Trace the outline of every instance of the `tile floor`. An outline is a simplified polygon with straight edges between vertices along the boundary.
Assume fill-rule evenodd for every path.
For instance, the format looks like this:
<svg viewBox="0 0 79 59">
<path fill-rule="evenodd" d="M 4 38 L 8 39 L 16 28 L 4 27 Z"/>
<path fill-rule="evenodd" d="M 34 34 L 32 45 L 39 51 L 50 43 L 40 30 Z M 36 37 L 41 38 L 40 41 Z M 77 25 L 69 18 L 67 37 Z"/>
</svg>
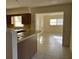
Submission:
<svg viewBox="0 0 79 59">
<path fill-rule="evenodd" d="M 41 33 L 37 34 L 37 42 L 38 40 L 37 47 L 37 52 L 32 59 L 72 59 L 71 56 L 71 52 L 69 48 L 67 47 L 62 47 L 62 36 L 58 35 L 50 34 Z"/>
</svg>

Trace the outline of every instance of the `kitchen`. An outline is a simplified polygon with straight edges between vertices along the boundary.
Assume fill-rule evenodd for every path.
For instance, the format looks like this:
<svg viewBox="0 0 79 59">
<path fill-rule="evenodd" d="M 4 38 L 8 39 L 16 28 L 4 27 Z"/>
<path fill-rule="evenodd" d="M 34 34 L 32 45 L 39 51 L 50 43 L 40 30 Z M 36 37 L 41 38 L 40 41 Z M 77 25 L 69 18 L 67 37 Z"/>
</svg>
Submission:
<svg viewBox="0 0 79 59">
<path fill-rule="evenodd" d="M 7 37 L 6 35 L 7 39 L 7 43 L 6 41 L 7 48 L 8 49 L 6 49 L 8 53 L 7 54 L 7 59 L 18 59 L 16 58 L 21 59 L 28 59 L 32 58 L 32 56 L 36 53 L 37 49 L 37 43 L 36 36 L 36 32 L 35 34 L 31 27 L 31 13 L 23 13 L 17 14 L 19 13 L 15 14 L 10 14 L 6 16 L 7 24 L 6 22 L 7 26 Z"/>
</svg>

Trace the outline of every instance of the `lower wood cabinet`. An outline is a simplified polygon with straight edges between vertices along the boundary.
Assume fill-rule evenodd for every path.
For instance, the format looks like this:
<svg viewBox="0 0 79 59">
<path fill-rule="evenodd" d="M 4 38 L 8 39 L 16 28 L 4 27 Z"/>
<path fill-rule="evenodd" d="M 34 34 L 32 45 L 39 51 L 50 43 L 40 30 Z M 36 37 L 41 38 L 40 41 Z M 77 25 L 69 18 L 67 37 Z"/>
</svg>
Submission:
<svg viewBox="0 0 79 59">
<path fill-rule="evenodd" d="M 37 40 L 33 37 L 34 38 L 30 38 L 23 41 L 19 43 L 18 44 L 18 59 L 31 59 L 37 51 Z"/>
</svg>

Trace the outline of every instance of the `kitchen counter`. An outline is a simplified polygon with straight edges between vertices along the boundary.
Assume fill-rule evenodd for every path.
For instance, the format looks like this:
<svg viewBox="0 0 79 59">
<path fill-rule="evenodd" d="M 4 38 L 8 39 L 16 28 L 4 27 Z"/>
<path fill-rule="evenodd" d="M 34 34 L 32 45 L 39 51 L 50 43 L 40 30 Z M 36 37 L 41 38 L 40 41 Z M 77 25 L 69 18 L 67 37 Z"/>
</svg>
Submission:
<svg viewBox="0 0 79 59">
<path fill-rule="evenodd" d="M 17 42 L 20 43 L 22 41 L 31 37 L 36 36 L 36 32 L 35 34 L 34 32 L 30 30 L 31 31 L 27 31 L 24 29 L 17 29 L 9 28 L 10 31 L 16 31 L 17 33 Z"/>
<path fill-rule="evenodd" d="M 36 54 L 37 50 L 37 44 L 36 33 L 28 32 L 21 32 L 17 34 L 19 38 L 18 39 L 18 45 L 17 43 L 18 49 L 18 59 L 30 59 Z"/>
<path fill-rule="evenodd" d="M 17 34 L 17 39 L 18 41 L 16 42 L 20 43 L 20 42 L 30 38 L 36 36 L 36 33 L 28 32 L 30 33 L 26 32 L 20 32 L 18 33 Z"/>
<path fill-rule="evenodd" d="M 12 44 L 12 49 L 14 53 L 13 55 L 16 56 L 17 53 L 18 57 L 17 55 L 18 59 L 30 59 L 36 54 L 37 50 L 37 44 L 36 33 L 33 33 L 35 32 L 28 30 L 30 31 L 26 31 L 23 29 L 9 29 L 10 33 L 11 31 L 12 36 L 9 37 L 12 37 L 13 35 Z M 8 30 L 8 29 L 7 28 L 7 30 Z M 15 34 L 16 34 L 16 35 L 15 36 Z M 16 42 L 15 43 L 15 41 L 16 41 Z M 15 49 L 15 50 L 14 51 L 14 49 Z M 16 53 L 16 51 L 17 51 L 17 52 Z M 14 57 L 14 59 L 15 59 L 15 58 Z"/>
<path fill-rule="evenodd" d="M 18 43 L 24 40 L 36 35 L 36 34 L 32 32 L 34 31 L 26 31 L 23 29 L 15 29 L 17 30 L 13 30 L 17 32 L 17 41 Z"/>
</svg>

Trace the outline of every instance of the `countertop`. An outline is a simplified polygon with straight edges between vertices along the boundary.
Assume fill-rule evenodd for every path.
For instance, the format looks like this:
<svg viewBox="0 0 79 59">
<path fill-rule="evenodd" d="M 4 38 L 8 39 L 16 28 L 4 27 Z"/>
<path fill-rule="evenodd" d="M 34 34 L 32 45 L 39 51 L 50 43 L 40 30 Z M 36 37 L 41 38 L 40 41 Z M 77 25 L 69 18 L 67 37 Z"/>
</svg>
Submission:
<svg viewBox="0 0 79 59">
<path fill-rule="evenodd" d="M 30 38 L 36 36 L 36 33 L 34 33 L 30 31 L 28 32 L 21 32 L 17 33 L 17 41 L 18 43 L 22 41 Z"/>
<path fill-rule="evenodd" d="M 26 31 L 23 29 L 12 29 L 14 28 L 8 30 L 12 31 L 16 31 L 17 33 L 17 43 L 19 43 L 23 41 L 32 37 L 36 36 L 36 33 L 32 31 Z"/>
</svg>

